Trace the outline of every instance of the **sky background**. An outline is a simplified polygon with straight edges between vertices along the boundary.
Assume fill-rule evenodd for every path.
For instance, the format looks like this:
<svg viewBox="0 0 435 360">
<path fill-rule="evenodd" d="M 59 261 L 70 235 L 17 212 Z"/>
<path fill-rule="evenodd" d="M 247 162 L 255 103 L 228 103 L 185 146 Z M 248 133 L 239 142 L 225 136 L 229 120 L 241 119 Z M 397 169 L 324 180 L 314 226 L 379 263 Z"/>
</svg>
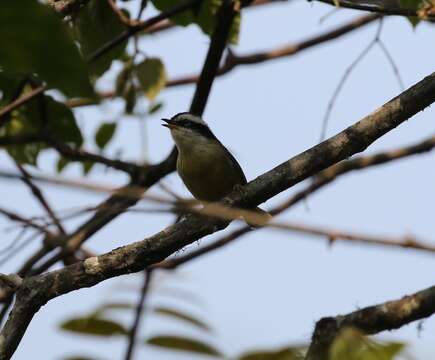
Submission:
<svg viewBox="0 0 435 360">
<path fill-rule="evenodd" d="M 161 273 L 155 278 L 148 304 L 165 304 L 187 310 L 209 323 L 215 330 L 210 334 L 200 334 L 188 325 L 147 314 L 140 333 L 143 338 L 157 334 L 189 334 L 204 337 L 231 357 L 247 350 L 307 343 L 316 321 L 322 317 L 346 313 L 362 307 L 398 298 L 434 284 L 434 256 L 411 250 L 372 247 L 336 242 L 331 248 L 325 239 L 275 230 L 262 229 L 248 235 L 219 250 L 185 265 L 174 274 Z M 250 180 L 313 145 L 318 141 L 327 104 L 344 71 L 375 35 L 378 25 L 374 23 L 346 36 L 302 52 L 298 55 L 253 66 L 241 66 L 215 81 L 204 116 L 217 136 L 235 155 Z M 435 201 L 435 154 L 430 153 L 344 176 L 285 213 L 279 220 L 314 225 L 322 225 L 337 229 L 398 237 L 410 234 L 422 240 L 434 243 L 432 207 Z M 106 301 L 136 300 L 142 279 L 140 275 L 129 275 L 107 281 L 91 289 L 84 289 L 53 300 L 37 313 L 13 359 L 19 360 L 36 359 L 62 360 L 66 355 L 90 354 L 98 359 L 122 359 L 126 345 L 122 338 L 104 339 L 79 336 L 57 330 L 58 323 L 73 315 L 84 315 Z M 130 117 L 122 117 L 122 101 L 107 102 L 100 106 L 76 109 L 79 123 L 90 138 L 101 121 L 119 121 L 118 131 L 107 152 L 111 156 L 122 147 L 124 159 L 157 162 L 167 155 L 173 144 L 167 129 L 163 128 L 159 119 L 188 109 L 194 89 L 193 85 L 166 89 L 158 97 L 165 105 L 160 112 L 141 123 Z M 239 45 L 233 49 L 239 54 L 271 49 L 320 33 L 362 14 L 356 11 L 339 10 L 320 23 L 323 16 L 333 8 L 317 2 L 289 1 L 244 11 Z M 397 79 L 380 49 L 375 46 L 365 59 L 357 66 L 344 86 L 331 115 L 327 136 L 331 136 L 352 124 L 401 92 Z M 431 24 L 424 23 L 413 29 L 407 20 L 399 17 L 388 17 L 384 22 L 381 37 L 397 64 L 406 88 L 432 72 L 435 30 Z M 145 37 L 140 45 L 147 55 L 162 57 L 170 78 L 197 72 L 201 67 L 209 40 L 194 26 Z M 173 219 L 169 214 L 133 214 L 122 215 L 87 241 L 87 247 L 99 253 L 145 238 L 169 225 Z M 429 108 L 380 139 L 367 150 L 368 154 L 411 144 L 434 134 L 433 109 Z M 435 322 L 431 317 L 423 322 L 423 332 L 413 323 L 397 331 L 379 334 L 380 339 L 403 340 L 412 345 L 408 351 L 416 359 L 433 359 Z M 1 205 L 25 214 L 41 214 L 41 210 L 23 185 L 1 179 Z M 45 194 L 57 210 L 98 204 L 106 195 L 44 186 Z M 139 345 L 136 359 L 203 359 Z M 124 175 L 98 167 L 88 176 L 89 180 L 112 185 L 123 185 L 127 180 Z M 35 241 L 21 254 L 12 259 L 0 269 L 2 273 L 13 272 L 39 244 Z M 172 173 L 163 182 L 184 196 L 189 195 L 177 175 Z M 54 174 L 54 154 L 46 153 L 38 164 L 42 172 Z M 111 89 L 119 65 L 115 65 L 99 84 L 101 89 Z M 265 210 L 300 189 L 300 184 L 262 205 Z M 72 165 L 62 175 L 69 179 L 81 178 L 79 165 Z M 144 155 L 139 128 L 146 123 L 147 151 Z M 0 153 L 0 169 L 14 169 L 7 157 Z M 191 293 L 196 299 L 183 299 L 173 294 L 176 289 Z M 2 233 L 5 246 L 14 238 L 15 232 Z M 129 326 L 132 314 L 114 316 Z M 221 236 L 220 232 L 200 241 L 200 246 Z M 77 219 L 68 224 L 70 231 L 84 219 Z M 0 217 L 0 229 L 10 224 Z M 156 186 L 149 193 L 164 194 Z M 239 223 L 231 225 L 226 231 L 240 227 Z"/>
</svg>

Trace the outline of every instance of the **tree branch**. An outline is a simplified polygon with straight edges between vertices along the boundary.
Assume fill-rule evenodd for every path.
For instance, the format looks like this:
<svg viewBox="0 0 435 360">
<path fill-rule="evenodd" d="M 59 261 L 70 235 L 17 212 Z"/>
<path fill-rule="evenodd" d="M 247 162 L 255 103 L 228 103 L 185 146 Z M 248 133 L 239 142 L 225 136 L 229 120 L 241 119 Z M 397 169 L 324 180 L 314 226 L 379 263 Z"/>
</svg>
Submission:
<svg viewBox="0 0 435 360">
<path fill-rule="evenodd" d="M 237 55 L 231 52 L 228 55 L 223 66 L 219 69 L 218 74 L 220 76 L 229 72 L 239 65 L 251 65 L 294 55 L 306 49 L 337 38 L 347 34 L 352 31 L 362 27 L 382 17 L 380 14 L 369 14 L 357 18 L 345 24 L 319 35 L 308 38 L 297 43 L 287 45 L 268 51 L 255 53 L 244 55 Z M 191 75 L 168 81 L 166 85 L 168 87 L 190 84 L 198 81 L 198 75 Z"/>
<path fill-rule="evenodd" d="M 177 5 L 172 8 L 157 15 L 145 21 L 141 22 L 134 23 L 116 37 L 105 44 L 98 49 L 88 57 L 87 61 L 92 62 L 99 58 L 103 54 L 110 50 L 129 38 L 138 33 L 147 29 L 165 19 L 167 19 L 173 16 L 192 8 L 204 0 L 189 0 Z"/>
<path fill-rule="evenodd" d="M 46 86 L 44 85 L 33 89 L 17 99 L 0 109 L 0 127 L 1 127 L 6 123 L 7 119 L 6 115 L 7 115 L 27 102 L 41 94 L 46 90 Z"/>
<path fill-rule="evenodd" d="M 338 333 L 343 329 L 347 327 L 352 327 L 357 329 L 368 335 L 375 334 L 387 330 L 391 330 L 399 328 L 411 322 L 431 316 L 435 311 L 435 286 L 434 286 L 397 300 L 389 301 L 378 305 L 367 307 L 345 315 L 341 315 L 334 317 L 327 317 L 323 318 L 317 322 L 305 360 L 329 360 L 329 349 Z"/>
<path fill-rule="evenodd" d="M 106 185 L 106 184 L 92 182 L 79 180 L 68 179 L 60 177 L 53 176 L 39 175 L 31 174 L 32 180 L 56 186 L 63 187 L 70 189 L 84 190 L 86 191 L 111 193 L 116 191 L 115 186 Z M 19 174 L 6 170 L 0 170 L 0 177 L 9 180 L 20 180 L 23 178 Z"/>
<path fill-rule="evenodd" d="M 384 1 L 375 1 L 344 0 L 317 0 L 319 1 L 328 4 L 336 6 L 338 2 L 339 7 L 365 11 L 374 12 L 381 14 L 388 15 L 397 15 L 409 17 L 418 17 L 422 20 L 432 20 L 435 18 L 434 15 L 428 14 L 422 19 L 419 15 L 419 11 L 415 9 L 405 8 L 399 6 L 399 1 L 397 1 L 397 5 L 394 5 L 389 2 L 388 6 L 386 6 Z"/>
<path fill-rule="evenodd" d="M 140 295 L 135 311 L 135 315 L 133 323 L 129 331 L 128 338 L 128 344 L 124 360 L 131 360 L 132 358 L 137 338 L 137 332 L 139 327 L 143 312 L 145 303 L 145 300 L 148 295 L 153 273 L 152 270 L 149 270 L 144 272 L 144 283 L 140 293 Z"/>
<path fill-rule="evenodd" d="M 413 145 L 386 152 L 382 152 L 371 156 L 359 157 L 341 162 L 321 172 L 315 177 L 315 181 L 303 190 L 298 192 L 288 200 L 267 211 L 270 215 L 275 216 L 283 212 L 307 197 L 309 195 L 336 179 L 336 178 L 349 172 L 383 164 L 406 157 L 430 151 L 435 147 L 435 135 L 423 141 Z M 228 244 L 246 234 L 261 229 L 258 227 L 244 226 L 211 243 L 184 255 L 168 259 L 152 266 L 153 268 L 174 269 L 183 264 L 191 260 L 206 254 Z M 346 234 L 340 232 L 322 229 L 324 233 L 316 233 L 315 235 L 327 236 L 331 240 L 337 239 L 337 235 L 343 234 L 342 238 L 347 238 L 351 235 L 352 238 L 362 240 L 362 243 L 373 244 L 378 244 L 377 241 L 382 240 L 378 245 L 395 246 L 433 252 L 435 251 L 435 247 L 429 244 L 421 243 L 410 237 L 405 237 L 401 239 L 388 239 L 386 243 L 382 242 L 387 239 L 380 239 L 372 236 L 368 237 L 366 235 Z M 370 239 L 367 243 L 363 239 Z M 375 242 L 370 241 L 374 238 Z"/>
<path fill-rule="evenodd" d="M 19 343 L 36 311 L 49 300 L 80 288 L 93 286 L 109 278 L 142 270 L 160 261 L 189 244 L 228 225 L 228 221 L 224 221 L 191 214 L 182 218 L 179 222 L 144 240 L 115 249 L 108 253 L 70 265 L 62 269 L 23 279 L 23 284 L 17 291 L 16 302 L 6 323 L 0 334 L 0 360 L 5 360 L 11 357 Z M 374 112 L 338 134 L 285 162 L 231 193 L 222 203 L 226 206 L 235 207 L 250 207 L 255 206 L 331 165 L 365 149 L 376 140 L 435 101 L 435 72 L 381 107 Z"/>
<path fill-rule="evenodd" d="M 66 232 L 59 220 L 52 209 L 48 202 L 45 198 L 38 186 L 37 186 L 32 182 L 31 177 L 27 171 L 18 163 L 16 163 L 17 166 L 22 175 L 22 181 L 28 186 L 32 193 L 40 204 L 45 210 L 53 222 L 56 226 L 60 234 L 66 235 Z"/>
<path fill-rule="evenodd" d="M 174 147 L 169 155 L 164 161 L 159 164 L 149 166 L 137 177 L 137 181 L 121 189 L 100 206 L 101 210 L 96 213 L 94 217 L 82 225 L 70 236 L 65 245 L 64 250 L 49 259 L 37 269 L 37 272 L 44 271 L 72 251 L 76 249 L 85 241 L 98 230 L 138 201 L 147 188 L 149 188 L 169 173 L 175 170 L 177 155 L 177 149 Z M 210 45 L 190 108 L 191 112 L 201 115 L 204 111 L 219 64 L 221 58 L 227 43 L 228 36 L 234 17 L 239 10 L 232 1 L 225 0 L 218 12 L 216 16 L 216 27 L 212 35 Z M 124 196 L 127 191 L 128 196 Z M 132 192 L 132 184 L 134 189 Z"/>
<path fill-rule="evenodd" d="M 324 33 L 306 39 L 299 42 L 280 47 L 272 50 L 243 55 L 237 55 L 231 52 L 227 56 L 222 67 L 219 68 L 216 75 L 221 76 L 228 73 L 236 67 L 243 65 L 252 65 L 289 56 L 295 55 L 301 51 L 308 49 L 312 47 L 337 38 L 347 34 L 352 31 L 360 28 L 382 17 L 381 15 L 375 14 L 369 14 L 357 18 L 345 24 Z M 180 86 L 197 83 L 200 75 L 189 75 L 170 80 L 166 83 L 166 87 Z M 85 106 L 90 104 L 89 99 L 73 99 L 66 102 L 66 105 L 72 107 Z M 108 92 L 100 93 L 99 96 L 102 99 L 112 98 L 116 95 L 112 90 Z"/>
<path fill-rule="evenodd" d="M 90 62 L 94 61 L 111 49 L 135 34 L 146 29 L 163 20 L 180 13 L 194 6 L 204 0 L 189 0 L 182 4 L 177 5 L 172 8 L 153 17 L 143 22 L 139 22 L 130 26 L 119 35 L 95 51 L 86 61 Z M 17 99 L 1 109 L 0 110 L 0 127 L 4 125 L 5 121 L 5 116 L 37 96 L 41 94 L 47 89 L 47 85 L 41 85 Z M 58 5 L 56 10 L 62 13 L 64 11 L 69 12 L 87 3 L 90 0 L 59 0 L 63 3 L 57 5 L 55 0 L 51 1 L 51 5 L 55 7 Z"/>
</svg>

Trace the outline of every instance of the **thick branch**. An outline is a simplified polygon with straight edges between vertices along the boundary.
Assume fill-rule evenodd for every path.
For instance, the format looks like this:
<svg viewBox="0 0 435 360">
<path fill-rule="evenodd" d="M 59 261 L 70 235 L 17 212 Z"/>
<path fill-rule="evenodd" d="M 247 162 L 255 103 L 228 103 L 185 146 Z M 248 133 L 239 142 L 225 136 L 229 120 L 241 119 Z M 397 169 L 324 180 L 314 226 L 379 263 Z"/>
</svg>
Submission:
<svg viewBox="0 0 435 360">
<path fill-rule="evenodd" d="M 305 360 L 328 360 L 329 356 L 329 349 L 340 330 L 347 327 L 357 328 L 364 333 L 369 335 L 378 333 L 387 330 L 391 330 L 399 328 L 411 322 L 431 316 L 435 311 L 435 286 L 434 286 L 421 291 L 398 300 L 391 301 L 373 306 L 367 307 L 349 314 L 323 318 L 317 322 L 312 338 L 312 341 Z"/>
<path fill-rule="evenodd" d="M 35 312 L 48 301 L 63 294 L 85 287 L 90 287 L 109 278 L 142 270 L 162 260 L 187 245 L 209 234 L 227 226 L 228 222 L 203 217 L 191 214 L 183 218 L 176 224 L 146 239 L 117 249 L 97 257 L 93 257 L 58 270 L 24 279 L 22 287 L 18 290 L 16 303 L 1 334 L 0 360 L 9 359 L 14 352 Z M 228 206 L 255 206 L 333 164 L 363 150 L 380 137 L 435 101 L 435 72 L 421 81 L 371 114 L 336 135 L 287 161 L 252 181 L 242 188 L 229 195 L 222 203 Z"/>
<path fill-rule="evenodd" d="M 430 151 L 435 147 L 435 136 L 430 138 L 413 145 L 390 151 L 380 153 L 370 156 L 356 158 L 338 163 L 323 171 L 316 176 L 315 181 L 303 190 L 298 192 L 282 203 L 268 211 L 269 215 L 276 216 L 298 203 L 309 195 L 336 179 L 338 177 L 352 171 L 383 164 L 406 157 Z M 153 265 L 154 268 L 174 269 L 183 264 L 196 258 L 222 247 L 243 236 L 253 231 L 261 229 L 261 227 L 244 226 L 211 243 L 184 255 L 168 259 L 158 264 Z M 364 244 L 395 246 L 433 252 L 435 252 L 435 248 L 433 245 L 419 242 L 410 237 L 406 237 L 399 239 L 381 239 L 377 237 L 363 235 L 355 236 L 357 234 L 344 234 L 341 232 L 334 232 L 322 230 L 324 232 L 316 232 L 315 235 L 325 236 L 332 240 L 341 239 L 348 239 L 349 235 L 353 239 L 359 239 Z"/>
</svg>

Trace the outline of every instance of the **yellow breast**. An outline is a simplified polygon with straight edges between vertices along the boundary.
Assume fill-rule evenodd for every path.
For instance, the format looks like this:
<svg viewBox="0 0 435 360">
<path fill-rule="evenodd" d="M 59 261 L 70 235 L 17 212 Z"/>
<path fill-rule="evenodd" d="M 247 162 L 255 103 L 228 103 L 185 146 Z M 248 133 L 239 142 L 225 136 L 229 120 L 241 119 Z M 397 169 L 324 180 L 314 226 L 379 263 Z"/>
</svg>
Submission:
<svg viewBox="0 0 435 360">
<path fill-rule="evenodd" d="M 184 183 L 195 198 L 206 201 L 216 201 L 222 198 L 230 192 L 231 192 L 235 185 L 244 183 L 244 178 L 237 166 L 229 159 L 221 144 L 208 144 L 204 146 L 199 145 L 189 151 L 180 151 L 178 156 L 177 165 L 177 170 Z"/>
</svg>

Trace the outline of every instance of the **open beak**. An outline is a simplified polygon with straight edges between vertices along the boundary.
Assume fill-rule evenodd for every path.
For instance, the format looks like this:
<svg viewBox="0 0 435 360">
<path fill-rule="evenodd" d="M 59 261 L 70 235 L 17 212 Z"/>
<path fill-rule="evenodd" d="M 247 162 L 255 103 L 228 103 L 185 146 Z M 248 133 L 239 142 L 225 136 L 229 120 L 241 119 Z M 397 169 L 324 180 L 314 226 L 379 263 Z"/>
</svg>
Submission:
<svg viewBox="0 0 435 360">
<path fill-rule="evenodd" d="M 161 125 L 170 129 L 175 128 L 176 126 L 175 122 L 173 121 L 175 120 L 167 119 L 163 119 L 165 118 L 161 119 L 163 121 L 167 123 Z"/>
</svg>

